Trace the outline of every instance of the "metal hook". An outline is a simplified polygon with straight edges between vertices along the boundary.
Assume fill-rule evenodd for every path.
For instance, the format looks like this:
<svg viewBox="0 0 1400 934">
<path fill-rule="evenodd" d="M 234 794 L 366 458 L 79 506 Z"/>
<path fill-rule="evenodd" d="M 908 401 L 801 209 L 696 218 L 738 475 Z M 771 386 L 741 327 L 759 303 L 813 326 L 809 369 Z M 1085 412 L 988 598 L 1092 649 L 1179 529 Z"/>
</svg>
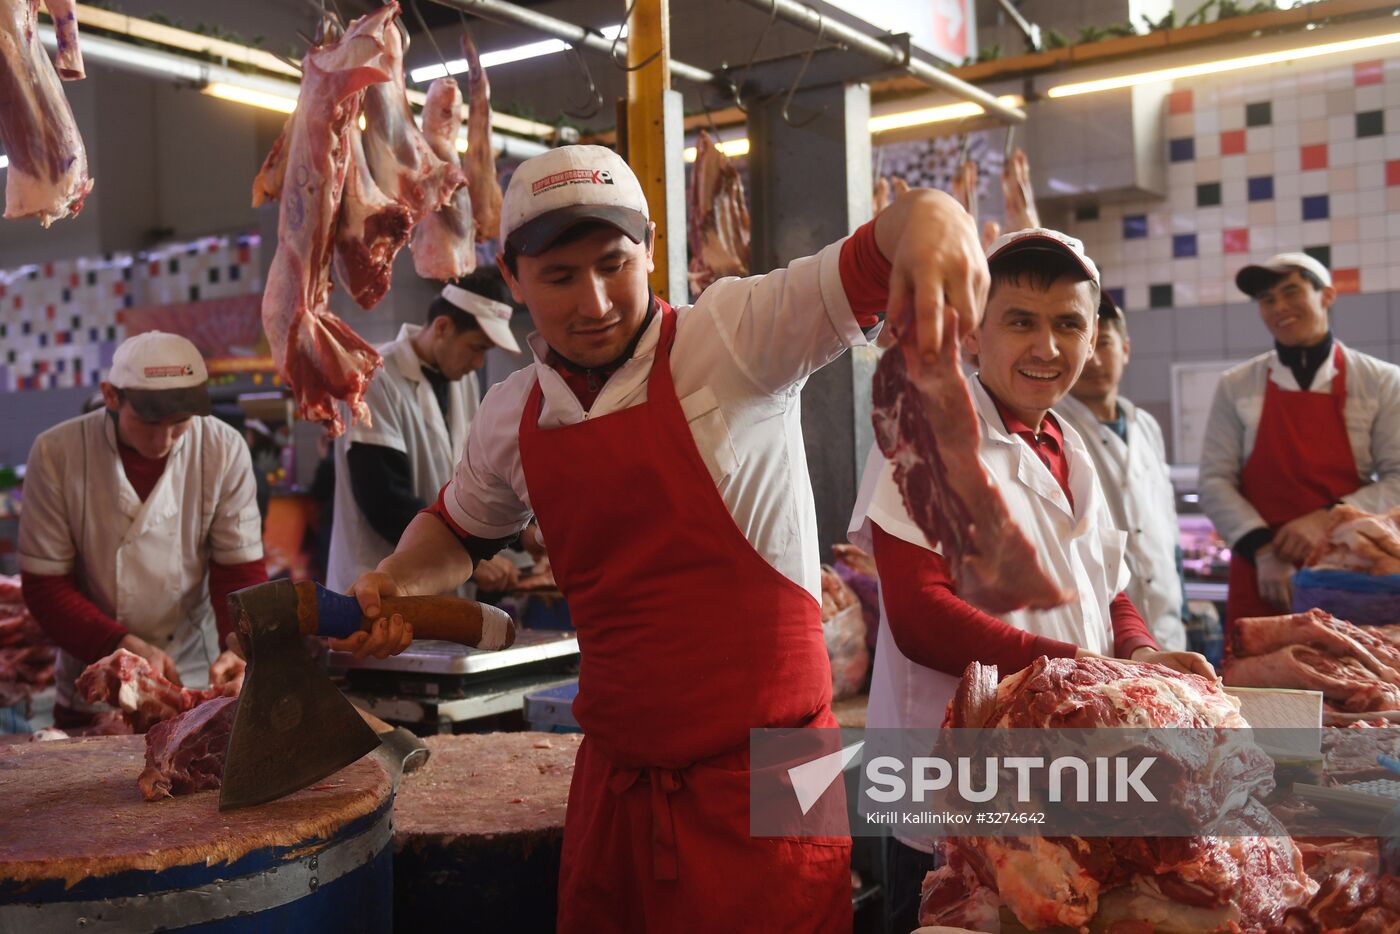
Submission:
<svg viewBox="0 0 1400 934">
<path fill-rule="evenodd" d="M 447 60 L 441 48 L 438 44 L 422 13 L 417 0 L 410 0 L 409 4 L 419 25 L 427 36 L 444 69 L 444 76 L 452 78 L 452 73 L 448 65 Z M 408 37 L 405 29 L 405 52 L 407 49 Z"/>
<path fill-rule="evenodd" d="M 739 81 L 734 85 L 734 98 L 736 107 L 747 116 L 749 112 L 743 98 L 743 89 L 748 79 L 749 74 L 764 40 L 776 21 L 778 13 L 778 8 L 776 0 L 774 0 L 769 20 L 761 32 L 748 58 Z"/>
<path fill-rule="evenodd" d="M 580 49 L 571 45 L 568 50 L 587 83 L 587 90 L 591 99 L 587 109 L 578 111 L 567 109 L 562 111 L 567 115 L 582 120 L 587 120 L 597 115 L 604 108 L 604 99 L 598 88 L 585 59 Z"/>
<path fill-rule="evenodd" d="M 625 72 L 633 72 L 641 70 L 654 61 L 662 54 L 663 49 L 658 49 L 642 61 L 633 66 L 626 65 L 625 57 L 619 62 L 617 55 L 617 49 L 623 30 L 628 24 L 637 4 L 637 0 L 631 0 L 626 9 L 622 25 L 613 38 L 609 53 L 610 58 L 614 65 Z"/>
<path fill-rule="evenodd" d="M 818 28 L 815 43 L 805 54 L 798 73 L 786 94 L 780 113 L 781 119 L 789 126 L 795 129 L 799 129 L 809 125 L 825 113 L 825 107 L 803 120 L 794 122 L 790 114 L 790 107 L 798 89 L 824 36 L 824 17 L 821 10 L 809 7 L 818 16 Z"/>
</svg>

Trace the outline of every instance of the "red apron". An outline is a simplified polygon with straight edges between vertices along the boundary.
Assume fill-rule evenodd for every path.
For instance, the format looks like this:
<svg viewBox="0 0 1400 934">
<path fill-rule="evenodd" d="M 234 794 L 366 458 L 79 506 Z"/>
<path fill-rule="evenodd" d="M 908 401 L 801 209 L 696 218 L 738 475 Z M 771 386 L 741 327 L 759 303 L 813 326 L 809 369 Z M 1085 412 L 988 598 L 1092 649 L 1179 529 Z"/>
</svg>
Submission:
<svg viewBox="0 0 1400 934">
<path fill-rule="evenodd" d="M 1266 377 L 1266 391 L 1254 447 L 1241 475 L 1241 493 L 1258 511 L 1271 530 L 1277 531 L 1282 525 L 1315 510 L 1328 507 L 1361 486 L 1345 423 L 1345 360 L 1339 346 L 1334 350 L 1335 373 L 1330 394 L 1282 390 Z M 1259 596 L 1254 564 L 1237 557 L 1231 558 L 1226 621 L 1227 628 L 1238 618 L 1278 615 L 1282 611 Z"/>
<path fill-rule="evenodd" d="M 576 761 L 567 810 L 559 891 L 559 932 L 850 931 L 849 838 L 756 838 L 749 835 L 748 730 L 763 727 L 836 727 L 830 708 L 831 676 L 821 629 L 819 603 L 760 556 L 736 526 L 697 448 L 673 386 L 669 354 L 676 332 L 676 313 L 658 301 L 663 322 L 644 404 L 548 431 L 537 427 L 544 400 L 537 381 L 521 415 L 519 446 L 530 498 L 580 642 L 579 694 L 572 708 L 585 736 Z"/>
</svg>

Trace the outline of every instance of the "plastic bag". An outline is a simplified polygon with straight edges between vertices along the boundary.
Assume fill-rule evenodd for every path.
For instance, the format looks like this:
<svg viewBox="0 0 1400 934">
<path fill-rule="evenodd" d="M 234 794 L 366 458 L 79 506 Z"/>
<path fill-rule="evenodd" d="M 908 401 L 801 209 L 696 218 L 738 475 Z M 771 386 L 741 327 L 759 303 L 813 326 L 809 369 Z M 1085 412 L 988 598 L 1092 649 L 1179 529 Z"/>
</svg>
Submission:
<svg viewBox="0 0 1400 934">
<path fill-rule="evenodd" d="M 1372 575 L 1349 571 L 1305 568 L 1295 573 L 1293 584 L 1293 612 L 1304 612 L 1315 607 L 1323 610 L 1338 618 L 1363 626 L 1393 625 L 1400 622 L 1400 575 Z"/>
<path fill-rule="evenodd" d="M 869 667 L 870 655 L 865 639 L 866 627 L 861 604 L 849 586 L 830 567 L 822 567 L 822 622 L 824 639 L 831 666 L 833 686 L 833 702 L 860 693 L 864 686 Z"/>
</svg>

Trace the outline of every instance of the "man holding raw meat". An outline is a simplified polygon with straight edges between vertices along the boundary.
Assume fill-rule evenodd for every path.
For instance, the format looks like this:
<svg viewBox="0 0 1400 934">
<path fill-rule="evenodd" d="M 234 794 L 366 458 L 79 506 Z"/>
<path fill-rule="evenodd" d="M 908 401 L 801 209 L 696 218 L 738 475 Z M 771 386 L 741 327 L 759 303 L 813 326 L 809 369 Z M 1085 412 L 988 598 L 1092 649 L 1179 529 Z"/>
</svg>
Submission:
<svg viewBox="0 0 1400 934">
<path fill-rule="evenodd" d="M 1321 540 L 1331 507 L 1343 502 L 1372 513 L 1384 513 L 1400 504 L 1400 368 L 1340 344 L 1330 331 L 1330 311 L 1337 295 L 1329 269 L 1306 253 L 1286 253 L 1240 270 L 1235 279 L 1239 289 L 1257 301 L 1261 318 L 1274 340 L 1275 348 L 1223 373 L 1217 387 L 1203 442 L 1200 470 L 1200 504 L 1232 551 L 1226 621 L 1289 612 L 1292 600 L 1292 576 Z"/>
<path fill-rule="evenodd" d="M 31 450 L 26 473 L 19 547 L 23 595 L 35 619 L 59 646 L 55 725 L 64 729 L 84 727 L 96 711 L 77 695 L 73 683 L 86 666 L 121 647 L 147 659 L 165 678 L 194 688 L 240 680 L 244 663 L 225 640 L 235 626 L 226 605 L 230 592 L 266 580 L 253 470 L 247 444 L 238 432 L 211 416 L 205 363 L 194 344 L 179 335 L 150 331 L 128 338 L 117 348 L 107 380 L 100 385 L 106 407 L 64 422 L 38 436 Z"/>
<path fill-rule="evenodd" d="M 433 509 L 410 524 L 396 552 L 354 587 L 368 616 L 379 616 L 379 595 L 450 590 L 536 516 L 579 637 L 584 662 L 574 713 L 585 732 L 569 800 L 560 883 L 559 930 L 566 932 L 732 930 L 847 932 L 852 922 L 848 838 L 751 838 L 748 823 L 748 741 L 751 727 L 834 727 L 829 708 L 831 677 L 820 626 L 818 538 L 800 423 L 799 392 L 809 375 L 865 338 L 887 307 L 893 322 L 918 320 L 926 353 L 935 354 L 945 315 L 973 327 L 985 299 L 985 264 L 972 223 L 954 200 L 936 191 L 911 191 L 851 237 L 762 277 L 717 280 L 691 307 L 673 308 L 648 293 L 654 232 L 641 186 L 622 158 L 599 146 L 567 146 L 527 161 L 514 173 L 503 205 L 500 264 L 516 298 L 528 306 L 538 332 L 529 339 L 537 360 L 487 393 L 454 475 Z M 362 653 L 400 651 L 412 634 L 396 617 L 350 641 Z"/>
<path fill-rule="evenodd" d="M 964 670 L 973 661 L 996 665 L 1006 675 L 1025 668 L 1038 657 L 1110 656 L 1160 664 L 1213 677 L 1209 664 L 1197 653 L 1161 651 L 1125 592 L 1129 579 L 1123 534 L 1116 528 L 1086 445 L 1075 430 L 1050 412 L 1077 381 L 1096 344 L 1100 284 L 1098 271 L 1078 240 L 1054 230 L 1034 228 L 1007 234 L 989 246 L 990 294 L 982 325 L 966 333 L 963 346 L 978 362 L 970 385 L 981 434 L 978 458 L 1018 527 L 1029 537 L 1041 565 L 1061 590 L 1075 592 L 1075 600 L 1052 609 L 989 614 L 962 599 L 938 544 L 931 543 L 909 514 L 888 461 L 874 448 L 866 467 L 852 521 L 851 540 L 874 554 L 880 580 L 881 614 L 867 721 L 876 742 L 907 746 L 880 751 L 903 758 L 926 754 Z M 917 927 L 920 881 L 933 866 L 932 837 L 897 832 L 889 844 L 889 881 L 896 931 Z"/>
</svg>

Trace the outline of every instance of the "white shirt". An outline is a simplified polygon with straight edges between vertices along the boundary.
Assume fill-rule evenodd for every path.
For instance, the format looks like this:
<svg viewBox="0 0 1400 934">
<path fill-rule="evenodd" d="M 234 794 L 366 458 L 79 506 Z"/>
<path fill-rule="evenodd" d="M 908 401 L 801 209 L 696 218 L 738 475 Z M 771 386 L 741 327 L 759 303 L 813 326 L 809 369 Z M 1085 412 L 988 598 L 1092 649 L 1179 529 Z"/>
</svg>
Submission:
<svg viewBox="0 0 1400 934">
<path fill-rule="evenodd" d="M 38 436 L 31 449 L 24 486 L 24 507 L 20 530 L 20 567 L 23 572 L 44 575 L 75 575 L 80 589 L 97 607 L 139 637 L 172 655 L 187 686 L 207 685 L 207 668 L 218 656 L 217 635 L 207 584 L 208 563 L 237 564 L 262 559 L 261 518 L 256 505 L 254 476 L 247 444 L 236 430 L 212 417 L 196 417 L 173 447 L 160 478 L 143 503 L 136 494 L 121 463 L 113 421 L 103 409 L 62 423 Z M 60 703 L 87 710 L 73 695 L 73 683 L 84 663 L 60 651 L 56 675 Z"/>
<path fill-rule="evenodd" d="M 1232 545 L 1249 532 L 1268 525 L 1240 492 L 1242 470 L 1253 449 L 1262 412 L 1267 379 L 1283 390 L 1298 391 L 1300 387 L 1291 370 L 1271 350 L 1224 372 L 1217 387 L 1203 440 L 1199 481 L 1201 506 L 1225 542 Z M 1400 368 L 1338 343 L 1346 363 L 1346 400 L 1343 417 L 1362 488 L 1340 499 L 1344 502 L 1371 513 L 1382 513 L 1400 505 Z M 1308 392 L 1330 394 L 1332 381 L 1337 371 L 1331 354 L 1315 374 Z"/>
<path fill-rule="evenodd" d="M 1028 536 L 1045 571 L 1063 588 L 1076 590 L 1078 600 L 1050 610 L 1023 610 L 1001 615 L 999 619 L 1021 630 L 1073 644 L 1109 656 L 1114 646 L 1109 604 L 1127 585 L 1130 576 L 1124 556 L 1124 536 L 1113 524 L 1085 444 L 1072 427 L 1062 423 L 1073 508 L 1048 468 L 1021 437 L 1007 432 L 993 401 L 977 378 L 969 378 L 982 436 L 978 457 L 1017 525 Z M 926 755 L 959 681 L 958 677 L 918 664 L 902 654 L 892 636 L 882 600 L 866 725 L 878 750 L 865 755 Z M 850 527 L 850 541 L 873 554 L 873 523 L 894 537 L 938 553 L 911 519 L 893 476 L 893 467 L 875 447 L 869 454 Z M 931 852 L 931 839 L 896 830 L 895 838 L 923 852 Z M 929 619 L 929 626 L 941 626 L 941 620 Z"/>
<path fill-rule="evenodd" d="M 472 374 L 448 384 L 448 416 L 445 420 L 411 341 L 422 327 L 404 324 L 395 340 L 378 347 L 385 366 L 370 383 L 364 399 L 371 413 L 371 424 L 355 423 L 334 443 L 334 457 L 336 476 L 333 523 L 326 584 L 333 590 L 345 592 L 362 573 L 372 569 L 393 551 L 396 543 L 387 541 L 371 527 L 354 497 L 346 457 L 350 445 L 356 443 L 382 446 L 406 454 L 411 469 L 414 495 L 430 505 L 451 478 L 456 455 L 461 450 L 479 406 L 480 393 Z"/>
<path fill-rule="evenodd" d="M 670 357 L 674 384 L 697 447 L 729 511 L 744 536 L 771 565 L 819 599 L 820 560 L 814 505 L 801 429 L 800 391 L 809 375 L 851 347 L 866 343 L 843 290 L 839 268 L 840 241 L 765 276 L 721 279 L 709 287 L 694 306 L 677 308 L 677 331 Z M 537 380 L 542 388 L 543 404 L 539 425 L 547 430 L 642 404 L 662 325 L 658 314 L 641 337 L 631 358 L 610 377 L 588 413 L 558 373 L 544 362 L 549 350 L 537 333 L 528 339 L 536 361 L 488 390 L 444 500 L 451 517 L 468 534 L 486 538 L 504 538 L 519 532 L 533 514 L 518 447 L 518 429 L 526 400 Z"/>
<path fill-rule="evenodd" d="M 1175 559 L 1179 536 L 1174 493 L 1168 468 L 1162 431 L 1155 417 L 1124 399 L 1118 400 L 1127 425 L 1127 442 L 1105 424 L 1080 401 L 1068 395 L 1055 408 L 1056 414 L 1075 428 L 1086 443 L 1116 526 L 1127 534 L 1127 561 L 1132 577 L 1126 591 L 1161 648 L 1177 652 L 1186 649 L 1186 635 L 1181 616 L 1182 589 Z"/>
</svg>

